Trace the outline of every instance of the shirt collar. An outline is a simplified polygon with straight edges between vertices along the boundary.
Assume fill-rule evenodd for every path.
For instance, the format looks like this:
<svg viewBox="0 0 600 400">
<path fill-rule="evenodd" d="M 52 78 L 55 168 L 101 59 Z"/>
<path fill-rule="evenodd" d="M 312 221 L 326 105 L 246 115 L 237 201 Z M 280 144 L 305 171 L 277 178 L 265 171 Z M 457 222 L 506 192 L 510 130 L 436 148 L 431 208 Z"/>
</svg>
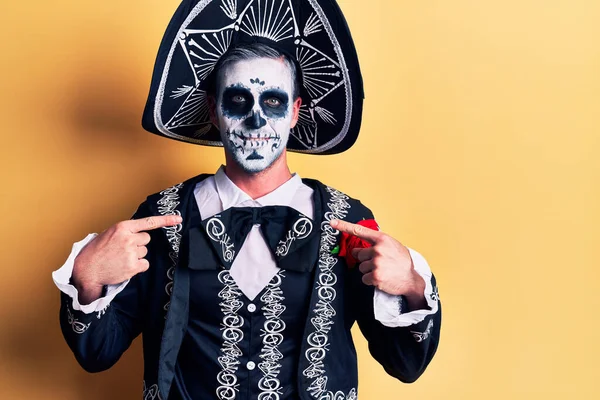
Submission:
<svg viewBox="0 0 600 400">
<path fill-rule="evenodd" d="M 290 179 L 271 192 L 261 197 L 254 200 L 246 193 L 234 184 L 226 175 L 224 166 L 221 166 L 214 176 L 218 195 L 221 202 L 223 210 L 237 206 L 260 206 L 277 205 L 290 206 L 298 189 L 303 185 L 302 180 L 298 174 L 294 173 Z"/>
</svg>

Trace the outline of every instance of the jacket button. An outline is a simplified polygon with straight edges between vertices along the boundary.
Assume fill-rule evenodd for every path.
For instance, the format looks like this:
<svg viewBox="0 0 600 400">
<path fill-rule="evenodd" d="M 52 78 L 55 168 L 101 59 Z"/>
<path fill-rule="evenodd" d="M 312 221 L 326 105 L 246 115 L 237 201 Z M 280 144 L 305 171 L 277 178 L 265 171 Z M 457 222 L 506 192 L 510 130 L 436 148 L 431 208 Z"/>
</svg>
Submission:
<svg viewBox="0 0 600 400">
<path fill-rule="evenodd" d="M 251 303 L 252 304 L 249 304 L 247 308 L 249 312 L 253 313 L 254 312 L 256 311 L 256 305 Z"/>
<path fill-rule="evenodd" d="M 256 364 L 252 361 L 248 361 L 250 362 L 247 362 L 246 366 L 248 370 L 254 370 L 256 366 Z"/>
</svg>

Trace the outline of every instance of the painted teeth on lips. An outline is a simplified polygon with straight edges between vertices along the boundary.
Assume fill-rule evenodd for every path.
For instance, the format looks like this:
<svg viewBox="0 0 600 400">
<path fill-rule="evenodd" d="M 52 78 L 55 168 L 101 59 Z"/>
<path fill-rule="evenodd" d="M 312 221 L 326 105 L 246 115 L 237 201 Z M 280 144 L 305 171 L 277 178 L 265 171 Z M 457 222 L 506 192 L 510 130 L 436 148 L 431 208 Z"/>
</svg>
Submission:
<svg viewBox="0 0 600 400">
<path fill-rule="evenodd" d="M 273 135 L 263 134 L 255 134 L 245 135 L 241 133 L 240 133 L 235 132 L 234 135 L 243 140 L 252 141 L 257 141 L 270 140 L 277 139 L 277 136 Z"/>
</svg>

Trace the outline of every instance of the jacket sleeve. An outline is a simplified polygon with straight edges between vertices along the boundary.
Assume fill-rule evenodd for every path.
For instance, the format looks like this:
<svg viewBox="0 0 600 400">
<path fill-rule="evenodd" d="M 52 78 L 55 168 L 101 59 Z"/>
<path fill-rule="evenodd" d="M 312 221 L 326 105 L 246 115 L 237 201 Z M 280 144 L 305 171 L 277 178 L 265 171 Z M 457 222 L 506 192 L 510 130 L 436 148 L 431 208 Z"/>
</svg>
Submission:
<svg viewBox="0 0 600 400">
<path fill-rule="evenodd" d="M 61 305 L 59 317 L 62 332 L 65 339 L 80 365 L 88 372 L 99 372 L 107 369 L 114 365 L 136 337 L 141 333 L 143 327 L 146 285 L 147 286 L 148 274 L 152 269 L 152 260 L 153 246 L 149 245 L 149 251 L 146 257 L 151 262 L 151 267 L 148 271 L 134 276 L 121 292 L 102 310 L 87 314 L 73 308 L 73 302 L 70 296 L 61 291 Z M 144 202 L 134 215 L 134 219 L 150 216 L 150 212 Z M 151 244 L 158 240 L 157 235 L 158 231 L 151 231 Z"/>
<path fill-rule="evenodd" d="M 367 340 L 370 353 L 383 367 L 387 373 L 405 383 L 412 383 L 420 377 L 432 359 L 437 349 L 440 337 L 441 317 L 441 309 L 435 276 L 431 274 L 430 281 L 425 283 L 433 289 L 428 298 L 428 303 L 437 306 L 435 312 L 424 312 L 425 318 L 419 318 L 413 325 L 392 327 L 384 325 L 375 318 L 374 301 L 375 287 L 363 284 L 362 279 L 362 274 L 357 266 L 348 270 L 348 274 L 350 306 L 355 310 L 355 316 L 361 331 Z M 407 310 L 408 305 L 404 297 L 400 295 L 400 315 Z M 363 218 L 374 218 L 368 211 Z"/>
<path fill-rule="evenodd" d="M 384 368 L 387 373 L 405 383 L 411 383 L 417 380 L 424 371 L 436 352 L 440 336 L 441 314 L 441 306 L 438 299 L 438 309 L 436 313 L 428 316 L 421 322 L 405 327 L 387 327 L 375 319 L 373 308 L 373 288 L 362 283 L 362 274 L 356 267 L 351 271 L 354 289 L 354 305 L 357 311 L 356 316 L 359 327 L 368 342 L 369 350 L 371 354 Z M 432 275 L 432 283 L 435 287 L 435 277 Z"/>
<path fill-rule="evenodd" d="M 414 310 L 409 310 L 404 296 L 398 296 L 390 295 L 378 289 L 375 289 L 374 302 L 374 310 L 375 318 L 387 327 L 404 327 L 416 324 L 422 321 L 428 316 L 434 314 L 438 311 L 438 304 L 436 290 L 432 285 L 432 272 L 425 258 L 415 250 L 408 248 L 416 272 L 425 282 L 424 294 L 427 304 L 426 308 Z"/>
<path fill-rule="evenodd" d="M 103 310 L 108 306 L 114 297 L 124 289 L 129 282 L 129 279 L 119 284 L 113 285 L 107 285 L 104 289 L 103 296 L 95 300 L 88 304 L 79 304 L 78 289 L 72 283 L 72 275 L 74 267 L 74 261 L 79 254 L 85 247 L 89 243 L 97 237 L 97 233 L 90 233 L 82 240 L 73 244 L 71 253 L 63 265 L 57 270 L 52 273 L 53 280 L 58 289 L 69 296 L 72 301 L 72 308 L 75 310 L 80 310 L 85 313 L 89 314 Z"/>
</svg>

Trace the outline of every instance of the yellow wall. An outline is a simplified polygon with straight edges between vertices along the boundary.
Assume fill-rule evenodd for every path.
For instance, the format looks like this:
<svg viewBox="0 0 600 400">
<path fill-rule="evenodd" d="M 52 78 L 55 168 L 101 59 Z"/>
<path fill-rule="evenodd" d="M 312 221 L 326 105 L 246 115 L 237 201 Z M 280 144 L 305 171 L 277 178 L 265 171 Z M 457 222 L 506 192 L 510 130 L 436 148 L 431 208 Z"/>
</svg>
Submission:
<svg viewBox="0 0 600 400">
<path fill-rule="evenodd" d="M 408 386 L 392 380 L 367 354 L 366 344 L 359 339 L 361 399 L 600 399 L 598 262 L 600 150 L 600 2 L 596 0 L 426 0 L 339 0 L 355 36 L 365 79 L 366 98 L 363 131 L 355 147 L 343 155 L 327 157 L 292 155 L 291 167 L 305 177 L 317 177 L 366 202 L 374 211 L 384 229 L 426 256 L 438 277 L 445 311 L 441 346 L 429 369 L 417 383 Z M 201 172 L 213 172 L 222 160 L 222 151 L 182 144 L 145 133 L 139 123 L 158 44 L 177 0 L 97 1 L 3 1 L 0 7 L 0 115 L 2 124 L 0 205 L 2 224 L 0 260 L 0 399 L 74 399 L 139 398 L 142 372 L 139 340 L 111 371 L 89 376 L 78 367 L 61 336 L 58 325 L 58 295 L 49 275 L 66 258 L 72 242 L 128 216 L 146 195 Z"/>
</svg>

